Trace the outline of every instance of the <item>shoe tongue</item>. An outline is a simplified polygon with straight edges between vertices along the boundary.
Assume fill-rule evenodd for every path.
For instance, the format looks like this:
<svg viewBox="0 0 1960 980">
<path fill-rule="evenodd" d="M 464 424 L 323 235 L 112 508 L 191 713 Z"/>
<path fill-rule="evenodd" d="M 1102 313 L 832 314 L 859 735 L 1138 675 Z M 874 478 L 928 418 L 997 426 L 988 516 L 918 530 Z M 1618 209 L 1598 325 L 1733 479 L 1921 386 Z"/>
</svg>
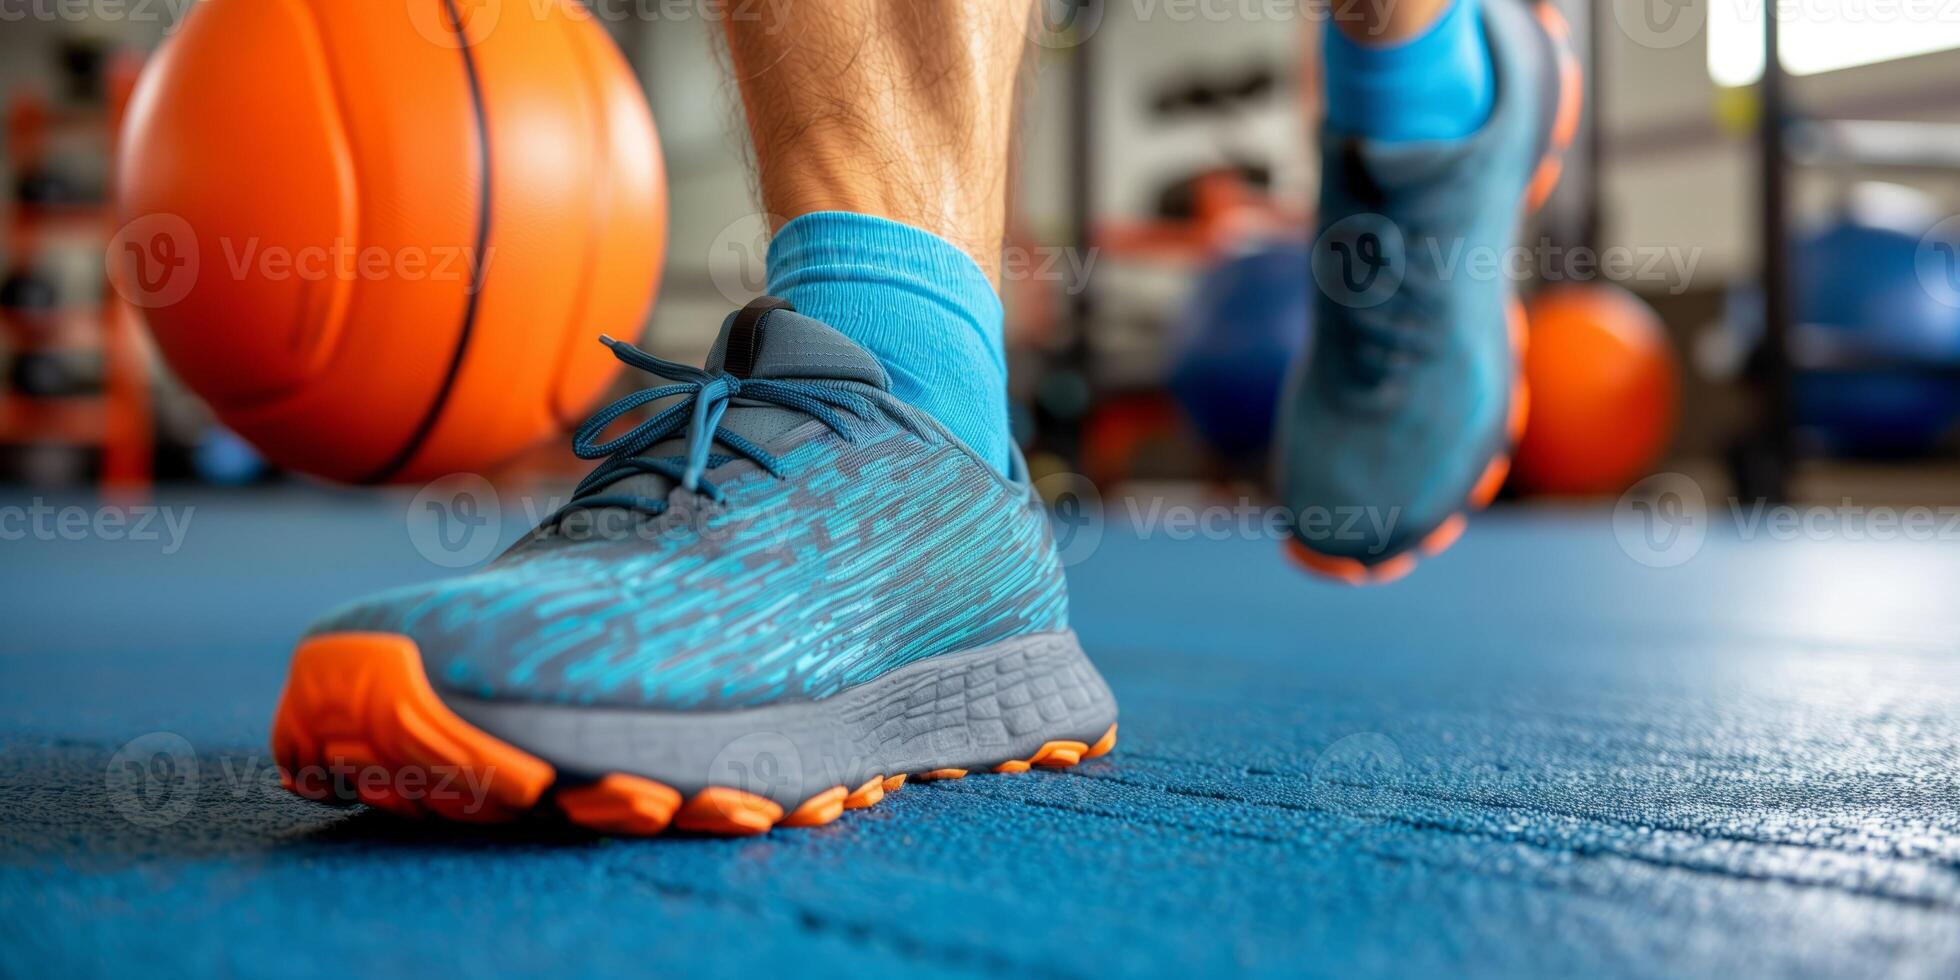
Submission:
<svg viewBox="0 0 1960 980">
<path fill-rule="evenodd" d="M 726 320 L 705 364 L 709 373 L 724 371 L 743 379 L 789 379 L 853 381 L 889 390 L 890 382 L 885 370 L 867 350 L 826 324 L 798 313 L 787 302 L 764 297 L 733 313 Z M 810 420 L 802 413 L 776 405 L 745 402 L 739 396 L 727 407 L 719 426 L 763 446 Z M 604 493 L 666 500 L 676 484 L 660 474 L 642 474 L 623 477 Z M 645 458 L 676 457 L 685 452 L 685 436 L 675 436 L 639 454 Z M 575 525 L 587 519 L 575 514 L 566 520 Z M 726 452 L 718 444 L 710 452 Z"/>
<path fill-rule="evenodd" d="M 890 383 L 885 370 L 868 351 L 828 325 L 797 312 L 787 302 L 765 296 L 727 317 L 705 365 L 710 372 L 724 371 L 741 379 L 817 379 L 855 381 L 888 390 Z"/>
</svg>

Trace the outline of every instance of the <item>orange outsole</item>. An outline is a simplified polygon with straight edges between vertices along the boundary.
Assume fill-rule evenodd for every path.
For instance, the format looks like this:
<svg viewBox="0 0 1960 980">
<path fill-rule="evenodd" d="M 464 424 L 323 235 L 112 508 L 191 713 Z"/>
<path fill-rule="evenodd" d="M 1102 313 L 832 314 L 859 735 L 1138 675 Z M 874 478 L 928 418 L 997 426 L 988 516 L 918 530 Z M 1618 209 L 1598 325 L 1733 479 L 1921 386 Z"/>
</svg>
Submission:
<svg viewBox="0 0 1960 980">
<path fill-rule="evenodd" d="M 1554 4 L 1540 0 L 1533 9 L 1541 26 L 1552 40 L 1560 84 L 1560 100 L 1555 110 L 1550 149 L 1539 165 L 1529 185 L 1527 211 L 1534 212 L 1543 205 L 1555 188 L 1562 173 L 1564 156 L 1577 134 L 1582 114 L 1583 69 L 1572 47 L 1569 24 Z"/>
<path fill-rule="evenodd" d="M 295 794 L 318 801 L 359 802 L 407 816 L 434 816 L 466 822 L 508 822 L 548 801 L 572 824 L 609 835 L 652 836 L 672 829 L 727 836 L 757 835 L 778 827 L 817 827 L 838 820 L 846 810 L 871 807 L 904 785 L 909 774 L 877 775 L 853 790 L 840 785 L 820 791 L 787 813 L 775 801 L 731 787 L 711 786 L 690 797 L 656 780 L 614 772 L 588 783 L 561 786 L 551 765 L 470 725 L 443 703 L 430 685 L 413 640 L 394 634 L 344 633 L 311 638 L 299 646 L 273 725 L 273 749 L 284 785 Z M 1107 753 L 1116 745 L 1115 724 L 1097 742 L 1049 741 L 1027 760 L 1008 760 L 994 767 L 995 772 L 1022 772 L 1033 766 L 1064 767 Z M 909 775 L 920 780 L 964 778 L 966 769 L 939 769 Z"/>
<path fill-rule="evenodd" d="M 404 636 L 356 632 L 312 639 L 298 647 L 274 723 L 273 751 L 285 785 L 298 795 L 317 800 L 358 801 L 406 815 L 434 814 L 456 820 L 486 822 L 508 819 L 535 806 L 557 777 L 550 765 L 469 725 L 442 703 L 428 682 L 415 644 Z M 481 797 L 464 790 L 468 786 L 481 787 Z"/>
<path fill-rule="evenodd" d="M 1528 325 L 1522 304 L 1515 295 L 1508 299 L 1507 332 L 1513 356 L 1514 380 L 1505 424 L 1506 446 L 1486 466 L 1467 497 L 1465 510 L 1452 515 L 1417 543 L 1414 549 L 1372 566 L 1355 559 L 1317 553 L 1296 538 L 1288 537 L 1284 550 L 1296 564 L 1315 575 L 1355 586 L 1388 584 L 1412 573 L 1420 557 L 1435 557 L 1459 541 L 1467 526 L 1467 513 L 1486 508 L 1498 495 L 1510 471 L 1512 449 L 1522 437 L 1529 411 L 1530 389 L 1522 368 L 1528 345 Z M 1583 71 L 1571 47 L 1569 25 L 1554 5 L 1543 0 L 1533 4 L 1535 16 L 1553 42 L 1560 85 L 1559 102 L 1555 109 L 1550 146 L 1527 184 L 1525 213 L 1529 215 L 1540 209 L 1555 189 L 1562 174 L 1564 157 L 1577 133 L 1583 104 Z"/>
</svg>

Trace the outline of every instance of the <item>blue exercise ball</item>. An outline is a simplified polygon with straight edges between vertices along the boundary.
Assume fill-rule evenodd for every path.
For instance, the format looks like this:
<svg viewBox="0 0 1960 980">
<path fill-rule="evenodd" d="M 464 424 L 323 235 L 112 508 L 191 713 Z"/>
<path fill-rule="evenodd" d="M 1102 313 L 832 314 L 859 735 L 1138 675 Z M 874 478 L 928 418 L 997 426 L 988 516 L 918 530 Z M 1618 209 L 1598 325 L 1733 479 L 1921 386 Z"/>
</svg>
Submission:
<svg viewBox="0 0 1960 980">
<path fill-rule="evenodd" d="M 1206 444 L 1226 460 L 1244 460 L 1264 453 L 1272 441 L 1278 406 L 1290 367 L 1306 348 L 1311 332 L 1309 252 L 1305 241 L 1288 239 L 1255 243 L 1207 268 L 1172 332 L 1169 389 Z"/>
<path fill-rule="evenodd" d="M 1879 183 L 1855 186 L 1844 207 L 1830 222 L 1797 237 L 1792 249 L 1793 317 L 1790 354 L 1796 369 L 1792 389 L 1793 413 L 1801 433 L 1815 450 L 1837 456 L 1902 457 L 1925 455 L 1951 442 L 1960 429 L 1960 224 L 1941 220 L 1938 205 L 1916 192 Z M 1751 286 L 1730 291 L 1723 332 L 1709 336 L 1699 352 L 1704 367 L 1717 376 L 1732 376 L 1764 339 L 1761 290 Z"/>
<path fill-rule="evenodd" d="M 1876 370 L 1807 372 L 1796 375 L 1793 386 L 1795 420 L 1799 428 L 1823 451 L 1835 456 L 1899 458 L 1923 455 L 1937 450 L 1960 429 L 1960 385 L 1949 378 L 1930 376 L 1908 370 Z"/>
<path fill-rule="evenodd" d="M 1944 240 L 1917 223 L 1900 226 L 1851 215 L 1799 240 L 1793 254 L 1796 317 L 1805 329 L 1805 353 L 1825 361 L 1931 363 L 1960 363 L 1960 275 L 1935 275 L 1938 256 L 1953 255 L 1960 242 Z M 1932 259 L 1922 269 L 1922 258 Z"/>
<path fill-rule="evenodd" d="M 1795 327 L 1791 345 L 1799 369 L 1793 391 L 1797 424 L 1828 452 L 1846 455 L 1889 456 L 1919 455 L 1934 449 L 1960 426 L 1960 333 L 1960 274 L 1937 264 L 1960 256 L 1960 242 L 1935 224 L 1938 212 L 1907 199 L 1885 208 L 1852 207 L 1831 224 L 1799 239 L 1793 252 Z"/>
</svg>

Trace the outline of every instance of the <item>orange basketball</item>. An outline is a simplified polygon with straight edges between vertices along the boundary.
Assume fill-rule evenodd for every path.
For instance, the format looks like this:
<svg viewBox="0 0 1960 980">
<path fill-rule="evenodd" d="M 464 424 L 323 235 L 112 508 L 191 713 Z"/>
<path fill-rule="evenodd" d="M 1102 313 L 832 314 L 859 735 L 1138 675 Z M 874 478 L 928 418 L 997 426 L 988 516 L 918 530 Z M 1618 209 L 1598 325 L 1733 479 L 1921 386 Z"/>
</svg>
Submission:
<svg viewBox="0 0 1960 980">
<path fill-rule="evenodd" d="M 580 420 L 617 366 L 596 335 L 635 336 L 652 300 L 665 242 L 666 200 L 663 166 L 647 104 L 621 54 L 581 6 L 567 0 L 204 0 L 148 67 L 131 102 L 118 167 L 118 196 L 124 227 L 110 247 L 115 286 L 143 314 L 171 368 L 231 426 L 283 466 L 342 481 L 410 481 L 487 467 Z"/>
<path fill-rule="evenodd" d="M 1642 476 L 1668 446 L 1675 422 L 1677 383 L 1675 362 L 1661 321 L 1645 303 L 1619 287 L 1603 284 L 1573 284 L 1546 289 L 1528 303 L 1529 342 L 1524 364 L 1530 391 L 1528 419 L 1512 472 L 1522 488 L 1545 493 L 1580 494 L 1619 492 Z"/>
</svg>

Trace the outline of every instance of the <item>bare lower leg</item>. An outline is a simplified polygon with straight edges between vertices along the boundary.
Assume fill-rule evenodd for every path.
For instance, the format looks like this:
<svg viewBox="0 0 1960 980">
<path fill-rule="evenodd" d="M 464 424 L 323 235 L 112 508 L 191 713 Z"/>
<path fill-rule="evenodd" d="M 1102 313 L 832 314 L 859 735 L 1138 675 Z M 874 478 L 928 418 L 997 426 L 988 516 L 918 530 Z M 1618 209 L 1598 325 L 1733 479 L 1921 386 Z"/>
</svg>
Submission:
<svg viewBox="0 0 1960 980">
<path fill-rule="evenodd" d="M 1337 28 L 1350 39 L 1359 43 L 1386 44 L 1404 40 L 1421 33 L 1449 6 L 1452 0 L 1364 0 L 1354 3 L 1332 0 L 1332 16 Z"/>
<path fill-rule="evenodd" d="M 1015 88 L 1034 0 L 764 0 L 723 7 L 730 50 L 755 149 L 764 206 L 779 221 L 818 211 L 852 211 L 899 221 L 938 234 L 969 253 L 992 280 L 998 281 Z"/>
</svg>

